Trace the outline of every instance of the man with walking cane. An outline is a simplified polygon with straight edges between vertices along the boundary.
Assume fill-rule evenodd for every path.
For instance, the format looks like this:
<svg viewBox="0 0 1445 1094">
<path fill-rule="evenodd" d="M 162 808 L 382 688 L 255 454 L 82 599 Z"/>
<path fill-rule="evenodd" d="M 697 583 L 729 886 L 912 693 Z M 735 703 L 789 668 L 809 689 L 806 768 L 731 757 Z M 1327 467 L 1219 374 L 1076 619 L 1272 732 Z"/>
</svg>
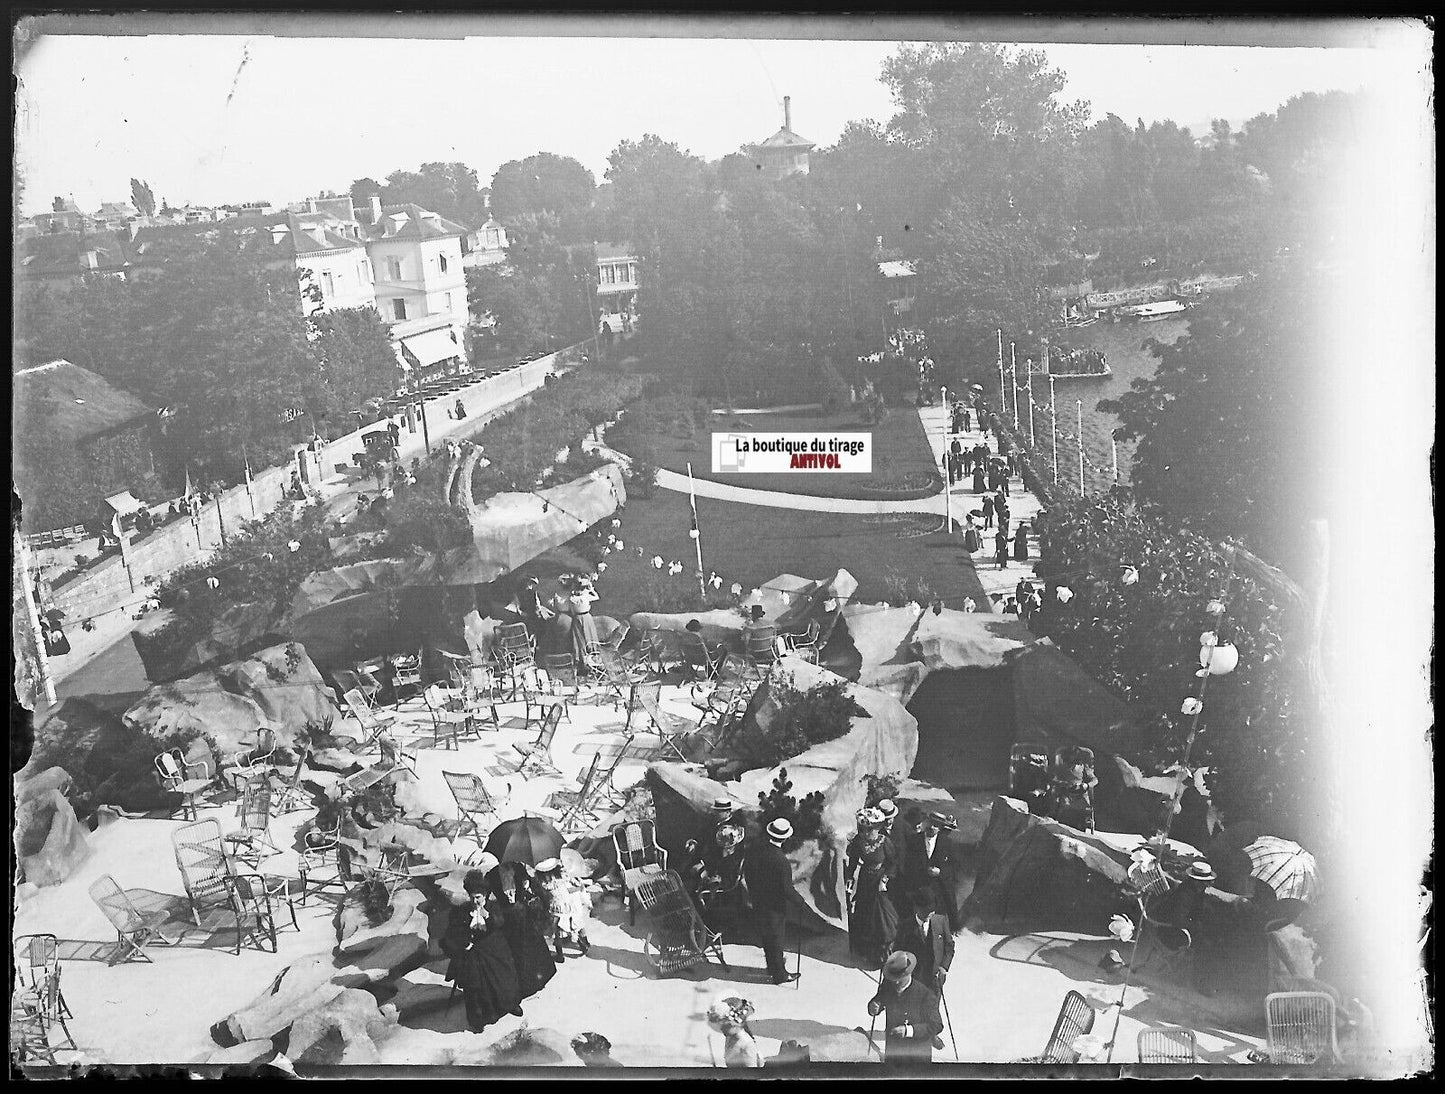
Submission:
<svg viewBox="0 0 1445 1094">
<path fill-rule="evenodd" d="M 895 952 L 906 951 L 916 958 L 915 977 L 938 993 L 952 1038 L 951 1018 L 948 1014 L 944 985 L 955 951 L 954 939 L 945 916 L 937 912 L 936 900 L 932 887 L 925 884 L 918 887 L 911 895 L 913 914 L 901 922 L 895 942 Z M 942 1048 L 941 1039 L 935 1039 L 934 1048 Z M 954 1051 L 957 1059 L 957 1046 L 955 1040 Z"/>
<path fill-rule="evenodd" d="M 931 1063 L 933 1048 L 943 1029 L 943 1022 L 940 1016 L 938 995 L 914 976 L 917 960 L 910 952 L 900 950 L 891 954 L 885 962 L 882 971 L 882 987 L 866 1006 L 870 1015 L 876 1017 L 883 1014 L 885 1022 L 885 1044 L 884 1063 Z"/>
<path fill-rule="evenodd" d="M 791 866 L 782 850 L 783 843 L 794 834 L 792 826 L 786 819 L 778 818 L 771 822 L 766 828 L 767 844 L 746 860 L 744 869 L 758 933 L 764 953 L 768 972 L 774 984 L 781 985 L 799 980 L 799 972 L 789 973 L 786 967 L 785 948 L 786 916 L 792 881 Z"/>
</svg>

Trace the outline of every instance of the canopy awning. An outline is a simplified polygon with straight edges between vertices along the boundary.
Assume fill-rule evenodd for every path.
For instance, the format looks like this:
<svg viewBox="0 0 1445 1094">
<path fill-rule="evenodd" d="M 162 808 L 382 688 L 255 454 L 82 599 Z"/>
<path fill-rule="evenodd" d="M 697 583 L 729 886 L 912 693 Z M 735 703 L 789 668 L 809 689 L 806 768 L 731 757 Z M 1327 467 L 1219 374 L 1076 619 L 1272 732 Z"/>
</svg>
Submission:
<svg viewBox="0 0 1445 1094">
<path fill-rule="evenodd" d="M 463 348 L 455 338 L 451 329 L 443 328 L 404 337 L 401 341 L 401 355 L 404 365 L 408 363 L 415 367 L 426 368 L 448 359 L 460 356 L 463 352 Z"/>
<path fill-rule="evenodd" d="M 122 517 L 129 517 L 147 508 L 128 491 L 124 491 L 106 498 L 105 503 L 116 514 Z"/>
</svg>

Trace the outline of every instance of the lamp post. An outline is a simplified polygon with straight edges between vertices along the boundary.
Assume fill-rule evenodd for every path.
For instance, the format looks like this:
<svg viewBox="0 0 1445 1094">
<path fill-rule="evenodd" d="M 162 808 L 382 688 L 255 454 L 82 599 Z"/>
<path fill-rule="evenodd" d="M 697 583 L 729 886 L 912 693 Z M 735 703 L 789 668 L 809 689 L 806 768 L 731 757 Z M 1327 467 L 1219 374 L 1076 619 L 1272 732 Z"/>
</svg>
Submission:
<svg viewBox="0 0 1445 1094">
<path fill-rule="evenodd" d="M 1116 485 L 1119 480 L 1119 476 L 1117 456 L 1117 440 L 1111 437 L 1111 453 L 1112 465 L 1113 481 Z"/>
<path fill-rule="evenodd" d="M 1057 439 L 1057 419 L 1054 377 L 1050 373 L 1049 380 L 1051 407 L 1052 462 L 1053 466 L 1053 481 L 1056 486 L 1058 482 Z"/>
<path fill-rule="evenodd" d="M 950 464 L 950 451 L 949 446 L 951 423 L 951 418 L 948 397 L 948 390 L 945 385 L 941 390 L 945 419 L 945 426 L 944 449 L 942 458 L 943 470 L 945 505 L 945 532 L 951 534 L 953 530 L 953 524 L 951 514 L 951 496 L 952 470 Z"/>
<path fill-rule="evenodd" d="M 997 357 L 1000 387 L 1000 416 L 1006 411 L 1007 399 L 1004 378 L 1003 353 L 1002 333 L 1000 328 L 997 333 L 998 337 L 998 352 Z"/>
<path fill-rule="evenodd" d="M 1016 431 L 1019 426 L 1019 412 L 1018 403 L 1019 391 L 1017 381 L 1016 364 L 1015 343 L 1010 342 L 1010 374 L 1013 391 L 1013 424 Z"/>
<path fill-rule="evenodd" d="M 1085 492 L 1083 443 L 1082 428 L 1082 400 L 1076 400 L 1077 418 L 1078 463 L 1079 471 L 1079 486 L 1081 497 Z"/>
<path fill-rule="evenodd" d="M 1031 358 L 1026 358 L 1026 396 L 1029 400 L 1028 415 L 1030 442 L 1030 447 L 1034 448 L 1035 442 L 1034 407 L 1032 393 L 1032 371 Z"/>
</svg>

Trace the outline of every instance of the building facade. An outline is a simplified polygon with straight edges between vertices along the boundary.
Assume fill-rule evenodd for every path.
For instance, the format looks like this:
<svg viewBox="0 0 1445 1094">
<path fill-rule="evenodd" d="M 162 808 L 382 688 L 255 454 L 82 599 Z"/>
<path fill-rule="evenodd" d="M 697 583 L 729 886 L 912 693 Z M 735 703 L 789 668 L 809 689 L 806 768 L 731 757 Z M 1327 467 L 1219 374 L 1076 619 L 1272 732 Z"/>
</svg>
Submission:
<svg viewBox="0 0 1445 1094">
<path fill-rule="evenodd" d="M 638 257 L 628 244 L 596 243 L 594 247 L 596 258 L 596 297 L 600 326 L 619 332 L 630 329 L 637 316 L 636 298 L 640 283 Z"/>
</svg>

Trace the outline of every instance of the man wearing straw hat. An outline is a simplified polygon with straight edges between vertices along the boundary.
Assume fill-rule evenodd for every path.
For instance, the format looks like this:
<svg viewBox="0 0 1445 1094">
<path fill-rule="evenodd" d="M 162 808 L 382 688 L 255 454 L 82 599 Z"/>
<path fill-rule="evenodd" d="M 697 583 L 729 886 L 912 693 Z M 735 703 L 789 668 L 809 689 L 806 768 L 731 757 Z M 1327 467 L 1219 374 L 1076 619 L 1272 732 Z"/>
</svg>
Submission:
<svg viewBox="0 0 1445 1094">
<path fill-rule="evenodd" d="M 944 1027 L 940 1012 L 938 995 L 913 976 L 918 962 L 911 952 L 898 951 L 891 954 L 883 965 L 881 987 L 866 1007 L 870 1015 L 876 1017 L 881 1014 L 885 1017 L 884 1063 L 906 1063 L 931 1062 L 935 1039 L 940 1036 Z"/>
<path fill-rule="evenodd" d="M 744 866 L 745 875 L 752 904 L 755 925 L 764 953 L 768 973 L 774 984 L 783 985 L 798 979 L 798 973 L 789 973 L 786 966 L 785 947 L 786 916 L 792 880 L 791 866 L 782 850 L 783 844 L 793 835 L 793 827 L 787 819 L 779 818 L 772 821 L 766 828 L 767 843 L 749 857 Z"/>
</svg>

